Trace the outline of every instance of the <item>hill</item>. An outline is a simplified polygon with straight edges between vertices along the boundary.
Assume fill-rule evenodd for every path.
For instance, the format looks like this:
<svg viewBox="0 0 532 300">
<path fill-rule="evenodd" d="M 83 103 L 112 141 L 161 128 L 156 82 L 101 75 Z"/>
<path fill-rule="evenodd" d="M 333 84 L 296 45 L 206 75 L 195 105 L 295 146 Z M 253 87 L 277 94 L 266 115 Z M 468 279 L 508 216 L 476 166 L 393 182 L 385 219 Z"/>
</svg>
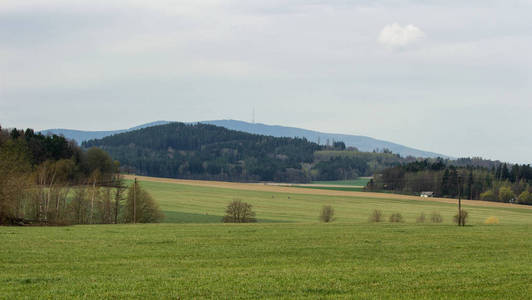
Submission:
<svg viewBox="0 0 532 300">
<path fill-rule="evenodd" d="M 233 120 L 215 120 L 211 121 L 202 121 L 198 123 L 209 124 L 219 126 L 234 130 L 257 134 L 274 136 L 275 137 L 300 137 L 319 144 L 324 144 L 329 140 L 332 144 L 332 141 L 343 141 L 347 147 L 354 147 L 361 151 L 370 152 L 376 149 L 387 149 L 404 157 L 408 156 L 428 158 L 433 158 L 437 157 L 450 158 L 445 155 L 416 149 L 394 143 L 376 139 L 369 137 L 357 135 L 336 134 L 326 133 L 299 128 L 274 125 L 270 125 Z M 84 141 L 92 139 L 98 139 L 115 134 L 131 131 L 142 128 L 171 123 L 168 121 L 156 121 L 127 129 L 111 131 L 85 131 L 65 129 L 50 129 L 42 131 L 43 135 L 49 133 L 54 134 L 63 135 L 67 138 L 75 140 L 80 144 Z"/>
<path fill-rule="evenodd" d="M 310 181 L 310 173 L 304 164 L 312 164 L 315 152 L 323 147 L 304 139 L 294 138 L 282 138 L 252 134 L 228 129 L 208 124 L 185 124 L 176 122 L 113 135 L 97 140 L 91 140 L 83 143 L 83 147 L 100 147 L 109 152 L 112 157 L 120 162 L 122 166 L 139 174 L 153 176 L 180 178 L 194 178 L 236 181 L 275 181 L 306 182 Z"/>
</svg>

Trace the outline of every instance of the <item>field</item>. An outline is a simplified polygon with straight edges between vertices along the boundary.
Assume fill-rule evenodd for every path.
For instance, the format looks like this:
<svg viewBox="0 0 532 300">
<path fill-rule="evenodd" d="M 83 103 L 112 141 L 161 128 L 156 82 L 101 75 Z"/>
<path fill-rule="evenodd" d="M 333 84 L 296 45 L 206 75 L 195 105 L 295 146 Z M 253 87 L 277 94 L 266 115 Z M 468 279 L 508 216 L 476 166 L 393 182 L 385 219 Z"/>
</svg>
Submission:
<svg viewBox="0 0 532 300">
<path fill-rule="evenodd" d="M 405 219 L 406 223 L 415 223 L 417 217 L 423 212 L 427 215 L 435 211 L 440 213 L 444 220 L 443 224 L 452 224 L 452 218 L 457 212 L 456 200 L 451 199 L 423 198 L 410 196 L 346 191 L 308 189 L 295 187 L 269 186 L 257 184 L 249 184 L 163 179 L 141 178 L 141 183 L 159 202 L 166 216 L 165 222 L 176 223 L 204 223 L 208 222 L 219 223 L 223 215 L 225 206 L 235 198 L 252 204 L 260 222 L 317 222 L 320 210 L 323 205 L 332 205 L 336 212 L 337 222 L 362 223 L 367 223 L 368 217 L 374 209 L 382 210 L 385 216 L 397 212 L 401 213 Z M 532 225 L 532 207 L 499 203 L 463 200 L 464 207 L 471 214 L 471 224 L 480 225 L 490 216 L 497 216 L 502 224 L 525 224 Z"/>
<path fill-rule="evenodd" d="M 318 186 L 312 185 L 294 185 L 293 187 L 301 188 L 314 189 L 329 190 L 348 191 L 352 191 L 363 192 L 364 188 L 363 187 L 353 186 L 329 186 L 323 185 Z"/>
<path fill-rule="evenodd" d="M 0 227 L 0 299 L 92 298 L 183 299 L 201 298 L 248 299 L 260 298 L 281 299 L 306 298 L 417 299 L 525 299 L 532 293 L 532 256 L 532 209 L 495 203 L 464 202 L 471 215 L 471 225 L 461 228 L 451 224 L 457 206 L 444 199 L 422 199 L 403 196 L 244 184 L 176 181 L 141 178 L 141 183 L 159 202 L 166 216 L 165 224 L 72 226 L 66 227 Z M 259 219 L 257 224 L 220 224 L 226 203 L 236 198 L 252 203 Z M 388 223 L 372 224 L 366 220 L 374 208 L 383 210 L 386 216 L 393 212 L 401 212 L 407 221 L 399 224 Z M 316 219 L 323 204 L 331 204 L 336 210 L 337 220 L 330 224 L 321 224 Z M 428 213 L 439 211 L 445 220 L 440 224 L 416 224 L 415 219 L 422 212 Z M 500 225 L 484 225 L 484 219 L 494 215 L 500 219 Z"/>
<path fill-rule="evenodd" d="M 362 187 L 366 186 L 370 179 L 369 177 L 362 177 L 357 179 L 351 180 L 347 180 L 327 181 L 314 181 L 312 182 L 313 184 L 330 185 L 353 186 Z"/>
</svg>

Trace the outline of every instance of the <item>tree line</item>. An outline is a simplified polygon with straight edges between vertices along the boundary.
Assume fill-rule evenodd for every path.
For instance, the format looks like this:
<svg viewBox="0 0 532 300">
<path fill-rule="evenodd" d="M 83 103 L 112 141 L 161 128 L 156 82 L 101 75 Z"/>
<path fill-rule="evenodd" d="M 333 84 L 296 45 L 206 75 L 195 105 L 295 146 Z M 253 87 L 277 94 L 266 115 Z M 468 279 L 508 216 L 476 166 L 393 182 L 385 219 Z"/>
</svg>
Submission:
<svg viewBox="0 0 532 300">
<path fill-rule="evenodd" d="M 505 163 L 500 163 L 490 168 L 481 166 L 470 166 L 463 167 L 457 166 L 451 161 L 437 159 L 418 161 L 385 169 L 375 174 L 366 187 L 370 191 L 389 191 L 408 194 L 418 194 L 424 191 L 433 191 L 435 196 L 455 198 L 459 196 L 465 199 L 471 199 L 504 202 L 511 202 L 532 205 L 532 167 L 528 165 L 509 165 Z"/>
<path fill-rule="evenodd" d="M 0 224 L 90 224 L 132 222 L 150 222 L 159 220 L 162 216 L 153 200 L 139 185 L 135 184 L 128 188 L 120 174 L 119 162 L 115 161 L 102 149 L 94 148 L 83 150 L 74 142 L 57 135 L 46 136 L 36 133 L 31 129 L 22 130 L 14 129 L 8 130 L 0 128 Z M 141 208 L 136 219 L 131 218 L 133 205 Z M 139 194 L 135 199 L 130 199 L 132 194 Z"/>
</svg>

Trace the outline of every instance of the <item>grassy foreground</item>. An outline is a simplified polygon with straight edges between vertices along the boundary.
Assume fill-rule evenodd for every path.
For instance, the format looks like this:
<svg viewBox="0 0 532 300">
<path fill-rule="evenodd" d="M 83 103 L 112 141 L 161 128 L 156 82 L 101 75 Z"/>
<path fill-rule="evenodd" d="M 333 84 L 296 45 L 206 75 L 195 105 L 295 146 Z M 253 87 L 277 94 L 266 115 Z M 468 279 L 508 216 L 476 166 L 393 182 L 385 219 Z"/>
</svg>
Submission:
<svg viewBox="0 0 532 300">
<path fill-rule="evenodd" d="M 524 299 L 532 294 L 531 278 L 532 274 L 532 231 L 530 225 L 494 226 L 483 225 L 460 228 L 448 225 L 362 224 L 254 224 L 248 225 L 196 224 L 111 225 L 60 227 L 0 227 L 0 298 L 9 299 L 115 298 L 158 299 L 222 298 L 229 299 L 278 298 L 291 299 L 305 297 L 315 298 L 398 299 L 426 298 L 487 299 Z"/>
<path fill-rule="evenodd" d="M 166 216 L 165 221 L 175 224 L 102 225 L 59 227 L 0 227 L 0 299 L 62 299 L 66 298 L 185 299 L 209 298 L 242 299 L 268 298 L 273 299 L 321 298 L 376 299 L 525 299 L 532 293 L 532 209 L 466 206 L 471 216 L 471 226 L 460 228 L 452 224 L 452 217 L 456 212 L 456 205 L 423 200 L 408 200 L 393 198 L 373 198 L 270 192 L 145 181 L 141 183 L 160 204 Z M 259 220 L 257 224 L 220 224 L 226 204 L 234 199 L 240 199 L 252 204 Z M 372 224 L 366 222 L 373 209 L 381 209 L 386 217 L 395 212 L 402 213 L 407 222 Z M 332 205 L 336 211 L 337 221 L 328 225 L 316 222 L 322 205 Z M 444 219 L 442 224 L 415 224 L 416 217 L 423 211 L 428 215 L 433 211 L 440 212 Z M 484 225 L 484 220 L 491 215 L 499 218 L 501 225 Z"/>
</svg>

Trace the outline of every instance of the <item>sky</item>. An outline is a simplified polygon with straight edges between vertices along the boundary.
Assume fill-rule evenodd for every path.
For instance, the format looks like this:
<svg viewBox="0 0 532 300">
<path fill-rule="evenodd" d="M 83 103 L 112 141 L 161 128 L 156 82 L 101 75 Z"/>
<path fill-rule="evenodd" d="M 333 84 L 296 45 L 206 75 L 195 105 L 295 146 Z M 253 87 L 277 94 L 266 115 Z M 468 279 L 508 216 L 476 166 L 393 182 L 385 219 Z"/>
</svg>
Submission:
<svg viewBox="0 0 532 300">
<path fill-rule="evenodd" d="M 478 156 L 518 163 L 532 163 L 532 8 L 532 1 L 458 0 L 323 0 L 223 0 L 154 0 L 106 1 L 47 0 L 0 0 L 0 125 L 4 127 L 59 128 L 90 130 L 122 129 L 157 120 L 192 121 L 223 119 L 251 121 L 254 108 L 256 122 L 297 127 L 325 132 L 364 135 L 456 157 Z"/>
</svg>

